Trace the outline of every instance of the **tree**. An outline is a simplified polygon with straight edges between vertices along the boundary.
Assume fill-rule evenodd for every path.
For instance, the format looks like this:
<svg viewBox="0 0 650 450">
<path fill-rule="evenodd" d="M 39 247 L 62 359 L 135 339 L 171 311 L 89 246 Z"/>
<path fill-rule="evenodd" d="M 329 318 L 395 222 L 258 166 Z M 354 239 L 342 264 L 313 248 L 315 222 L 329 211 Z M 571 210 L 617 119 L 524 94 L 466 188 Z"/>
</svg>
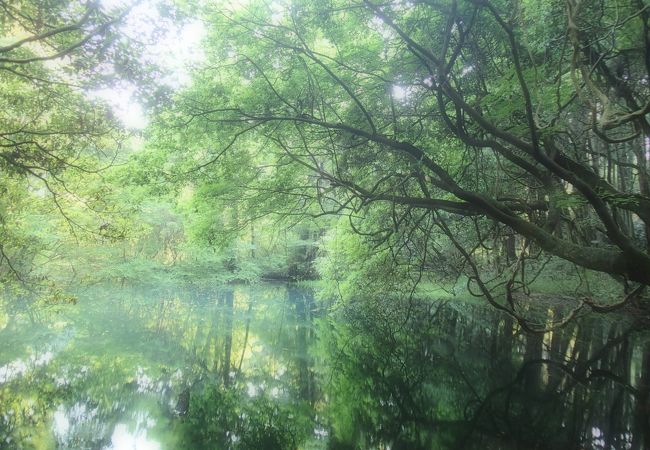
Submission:
<svg viewBox="0 0 650 450">
<path fill-rule="evenodd" d="M 2 110 L 0 136 L 2 171 L 6 174 L 30 175 L 41 180 L 48 187 L 59 182 L 57 175 L 67 168 L 91 172 L 97 168 L 89 164 L 88 158 L 108 150 L 106 139 L 119 139 L 116 132 L 119 127 L 104 104 L 89 100 L 88 91 L 104 86 L 116 77 L 109 75 L 118 52 L 125 49 L 115 42 L 115 28 L 127 13 L 112 15 L 105 13 L 96 2 L 45 2 L 14 1 L 1 3 L 0 20 L 5 35 L 0 50 L 0 82 L 2 86 Z"/>
<path fill-rule="evenodd" d="M 80 173 L 95 173 L 98 169 L 97 158 L 107 158 L 110 165 L 111 146 L 123 139 L 119 124 L 111 118 L 107 106 L 89 100 L 86 91 L 99 84 L 101 67 L 106 68 L 108 55 L 116 50 L 116 45 L 108 39 L 124 14 L 112 16 L 101 10 L 98 3 L 9 1 L 0 3 L 0 25 L 3 37 L 0 41 L 0 171 L 1 176 L 0 187 L 8 196 L 11 189 L 40 190 L 51 193 L 54 208 L 68 218 L 64 210 L 65 197 L 69 194 L 62 176 L 67 169 Z M 26 276 L 27 268 L 16 270 L 26 246 L 10 236 L 17 232 L 12 206 L 9 202 L 0 212 L 0 221 L 3 231 L 0 241 L 0 262 L 19 278 Z"/>
<path fill-rule="evenodd" d="M 23 191 L 21 195 L 40 203 L 42 198 L 48 198 L 51 211 L 43 204 L 40 209 L 46 218 L 63 218 L 73 235 L 79 232 L 99 236 L 106 233 L 102 227 L 101 210 L 107 208 L 98 189 L 91 193 L 73 188 L 75 184 L 91 185 L 101 172 L 118 161 L 130 134 L 114 115 L 111 107 L 95 95 L 98 90 L 130 86 L 152 94 L 151 85 L 161 77 L 161 69 L 142 56 L 150 37 L 158 32 L 155 28 L 141 33 L 136 41 L 124 29 L 129 27 L 130 14 L 137 3 L 113 7 L 98 1 L 53 1 L 12 0 L 0 2 L 0 135 L 0 191 L 7 201 L 0 205 L 0 272 L 27 282 L 28 262 L 39 250 L 35 244 L 29 251 L 29 241 L 41 240 L 35 235 L 29 236 L 20 226 L 17 213 L 18 203 L 11 203 L 13 193 Z M 71 210 L 84 204 L 87 213 L 92 210 L 92 220 L 80 220 Z M 150 94 L 150 104 L 160 99 Z M 157 93 L 165 91 L 162 85 Z"/>
<path fill-rule="evenodd" d="M 602 0 L 587 6 L 579 2 L 485 1 L 300 1 L 283 3 L 253 2 L 230 9 L 209 7 L 203 13 L 214 31 L 208 42 L 210 59 L 196 77 L 194 86 L 179 100 L 188 134 L 208 130 L 221 147 L 211 153 L 195 153 L 204 172 L 228 150 L 251 151 L 244 147 L 254 136 L 267 158 L 262 178 L 276 180 L 275 193 L 280 189 L 308 212 L 316 204 L 321 212 L 362 216 L 371 208 L 384 206 L 387 218 L 374 231 L 415 226 L 422 217 L 430 217 L 470 261 L 476 252 L 456 239 L 449 221 L 462 220 L 491 222 L 491 231 L 477 230 L 479 244 L 516 234 L 523 254 L 535 247 L 580 266 L 646 284 L 650 283 L 650 261 L 647 240 L 650 211 L 647 163 L 650 58 L 649 9 L 639 1 L 613 2 Z M 512 239 L 508 244 L 509 253 L 516 252 Z"/>
</svg>

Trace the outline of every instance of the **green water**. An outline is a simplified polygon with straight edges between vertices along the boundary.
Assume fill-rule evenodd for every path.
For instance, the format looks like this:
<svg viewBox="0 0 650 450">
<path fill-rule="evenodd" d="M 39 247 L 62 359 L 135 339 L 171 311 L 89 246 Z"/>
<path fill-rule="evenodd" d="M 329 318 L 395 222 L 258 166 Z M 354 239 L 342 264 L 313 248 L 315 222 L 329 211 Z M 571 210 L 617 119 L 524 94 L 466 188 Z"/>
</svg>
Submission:
<svg viewBox="0 0 650 450">
<path fill-rule="evenodd" d="M 39 449 L 166 450 L 177 449 L 353 449 L 541 448 L 642 449 L 650 445 L 650 332 L 626 319 L 590 315 L 547 335 L 526 335 L 513 321 L 489 308 L 464 303 L 427 300 L 401 302 L 385 299 L 366 299 L 343 307 L 316 301 L 312 290 L 280 284 L 205 289 L 102 286 L 79 291 L 77 304 L 34 304 L 24 298 L 5 295 L 0 312 L 0 449 Z"/>
</svg>

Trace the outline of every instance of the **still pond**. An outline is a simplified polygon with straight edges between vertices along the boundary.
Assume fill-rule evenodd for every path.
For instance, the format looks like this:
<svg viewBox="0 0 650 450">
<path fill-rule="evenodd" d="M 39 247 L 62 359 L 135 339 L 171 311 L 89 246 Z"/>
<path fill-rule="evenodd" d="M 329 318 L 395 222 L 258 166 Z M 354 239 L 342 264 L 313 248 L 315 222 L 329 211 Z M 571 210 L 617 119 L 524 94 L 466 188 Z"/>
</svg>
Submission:
<svg viewBox="0 0 650 450">
<path fill-rule="evenodd" d="M 343 306 L 317 299 L 315 290 L 281 283 L 213 288 L 100 286 L 78 292 L 75 302 L 34 302 L 25 297 L 4 295 L 0 307 L 0 449 L 176 450 L 183 449 L 650 449 L 650 332 L 623 317 L 589 315 L 547 334 L 526 334 L 511 319 L 486 306 L 461 301 L 365 299 Z"/>
</svg>

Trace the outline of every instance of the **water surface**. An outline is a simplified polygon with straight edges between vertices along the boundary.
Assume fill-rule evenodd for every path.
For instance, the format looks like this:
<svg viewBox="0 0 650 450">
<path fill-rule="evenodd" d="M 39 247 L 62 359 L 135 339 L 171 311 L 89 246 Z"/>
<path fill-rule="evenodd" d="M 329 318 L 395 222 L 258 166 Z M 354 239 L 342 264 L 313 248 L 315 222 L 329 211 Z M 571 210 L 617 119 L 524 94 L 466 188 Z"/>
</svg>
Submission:
<svg viewBox="0 0 650 450">
<path fill-rule="evenodd" d="M 643 449 L 650 444 L 650 332 L 621 317 L 586 316 L 552 333 L 531 335 L 522 332 L 515 322 L 487 307 L 461 302 L 418 300 L 360 299 L 343 308 L 316 301 L 311 290 L 288 285 L 268 284 L 201 289 L 178 286 L 100 287 L 80 291 L 76 305 L 34 304 L 25 298 L 5 296 L 0 311 L 0 449 L 89 449 L 114 450 L 231 449 L 353 449 L 543 448 L 590 449 Z"/>
</svg>

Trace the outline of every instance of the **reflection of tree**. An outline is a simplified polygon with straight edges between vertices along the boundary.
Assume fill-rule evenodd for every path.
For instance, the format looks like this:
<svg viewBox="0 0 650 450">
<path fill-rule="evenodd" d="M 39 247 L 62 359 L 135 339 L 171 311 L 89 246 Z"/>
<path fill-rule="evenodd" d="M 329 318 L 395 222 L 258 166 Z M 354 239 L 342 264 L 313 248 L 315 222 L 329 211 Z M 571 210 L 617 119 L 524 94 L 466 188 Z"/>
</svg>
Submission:
<svg viewBox="0 0 650 450">
<path fill-rule="evenodd" d="M 298 375 L 298 383 L 299 397 L 304 400 L 313 403 L 314 399 L 314 379 L 312 370 L 309 368 L 312 366 L 308 352 L 308 347 L 312 340 L 310 322 L 311 324 L 311 313 L 313 306 L 313 296 L 306 295 L 302 289 L 288 288 L 288 301 L 293 304 L 295 309 L 296 317 L 298 324 L 296 332 L 296 363 Z"/>
<path fill-rule="evenodd" d="M 19 416 L 7 425 L 0 420 L 0 436 L 13 436 L 15 441 L 22 442 L 35 430 L 50 438 L 52 416 L 58 407 L 68 412 L 79 404 L 97 414 L 74 433 L 75 449 L 92 442 L 93 448 L 104 448 L 115 424 L 142 401 L 147 402 L 145 410 L 155 412 L 162 433 L 186 432 L 188 443 L 184 448 L 205 448 L 203 444 L 220 442 L 239 435 L 239 441 L 229 441 L 233 448 L 294 448 L 312 433 L 313 413 L 308 403 L 314 389 L 308 349 L 313 338 L 310 325 L 312 304 L 312 294 L 282 286 L 261 288 L 229 286 L 218 291 L 211 289 L 179 289 L 173 285 L 116 290 L 102 289 L 85 293 L 77 306 L 31 327 L 11 322 L 0 333 L 0 339 L 8 332 L 21 341 L 35 343 L 29 334 L 55 321 L 68 320 L 71 337 L 53 361 L 34 374 L 0 386 L 0 412 L 14 409 Z M 218 406 L 211 403 L 216 397 L 226 402 Z M 32 416 L 22 414 L 30 408 L 36 410 Z M 57 385 L 59 378 L 67 380 L 65 385 Z M 30 406 L 29 398 L 37 398 L 38 402 Z M 69 374 L 79 374 L 78 378 L 68 378 Z M 102 425 L 101 433 L 92 428 Z M 177 426 L 167 427 L 171 419 Z M 18 328 L 25 332 L 16 337 Z"/>
<path fill-rule="evenodd" d="M 216 365 L 203 364 L 203 379 L 193 390 L 188 415 L 183 425 L 187 448 L 233 448 L 294 449 L 309 436 L 313 428 L 311 410 L 305 402 L 311 401 L 314 383 L 308 355 L 308 348 L 312 338 L 309 325 L 313 298 L 300 289 L 287 288 L 273 290 L 271 298 L 263 292 L 237 287 L 225 289 L 218 297 L 218 304 L 213 315 L 218 316 L 210 325 L 211 347 L 216 359 Z"/>
<path fill-rule="evenodd" d="M 254 449 L 270 450 L 279 449 L 297 449 L 299 443 L 303 441 L 310 430 L 310 422 L 300 415 L 293 405 L 274 401 L 266 396 L 249 397 L 243 389 L 233 386 L 223 389 L 213 384 L 194 396 L 187 421 L 186 444 L 193 448 Z"/>
<path fill-rule="evenodd" d="M 577 331 L 571 336 L 579 336 L 574 347 L 567 356 L 550 354 L 547 358 L 525 358 L 520 366 L 509 375 L 510 381 L 490 391 L 474 410 L 467 439 L 472 439 L 476 436 L 495 435 L 510 436 L 513 442 L 535 448 L 602 448 L 629 448 L 630 440 L 626 434 L 631 433 L 633 437 L 642 435 L 643 428 L 631 424 L 633 399 L 638 399 L 638 392 L 629 382 L 629 377 L 620 375 L 629 372 L 631 362 L 630 343 L 631 330 L 622 331 L 615 337 L 602 343 L 599 329 L 586 326 L 577 326 Z M 536 381 L 537 385 L 531 385 L 531 373 Z M 528 343 L 538 341 L 527 336 Z"/>
<path fill-rule="evenodd" d="M 222 373 L 224 386 L 228 386 L 230 382 L 231 356 L 232 352 L 233 328 L 233 309 L 234 293 L 230 290 L 226 290 L 224 294 L 224 301 L 225 305 L 224 310 L 225 317 L 224 332 L 224 349 L 223 356 Z"/>
<path fill-rule="evenodd" d="M 643 430 L 643 435 L 640 433 L 634 435 L 632 443 L 632 449 L 646 448 L 650 448 L 650 345 L 647 344 L 643 352 L 641 375 L 638 384 L 636 397 L 637 401 L 635 409 L 635 427 L 639 430 Z"/>
<path fill-rule="evenodd" d="M 335 368 L 325 373 L 325 390 L 330 399 L 329 414 L 334 435 L 332 439 L 334 446 L 410 448 L 647 448 L 648 412 L 649 346 L 639 339 L 637 330 L 623 324 L 590 316 L 544 335 L 518 333 L 512 320 L 494 312 L 466 305 L 443 306 L 412 300 L 410 307 L 379 301 L 372 304 L 360 302 L 345 309 L 344 325 L 334 326 L 328 339 Z"/>
</svg>

